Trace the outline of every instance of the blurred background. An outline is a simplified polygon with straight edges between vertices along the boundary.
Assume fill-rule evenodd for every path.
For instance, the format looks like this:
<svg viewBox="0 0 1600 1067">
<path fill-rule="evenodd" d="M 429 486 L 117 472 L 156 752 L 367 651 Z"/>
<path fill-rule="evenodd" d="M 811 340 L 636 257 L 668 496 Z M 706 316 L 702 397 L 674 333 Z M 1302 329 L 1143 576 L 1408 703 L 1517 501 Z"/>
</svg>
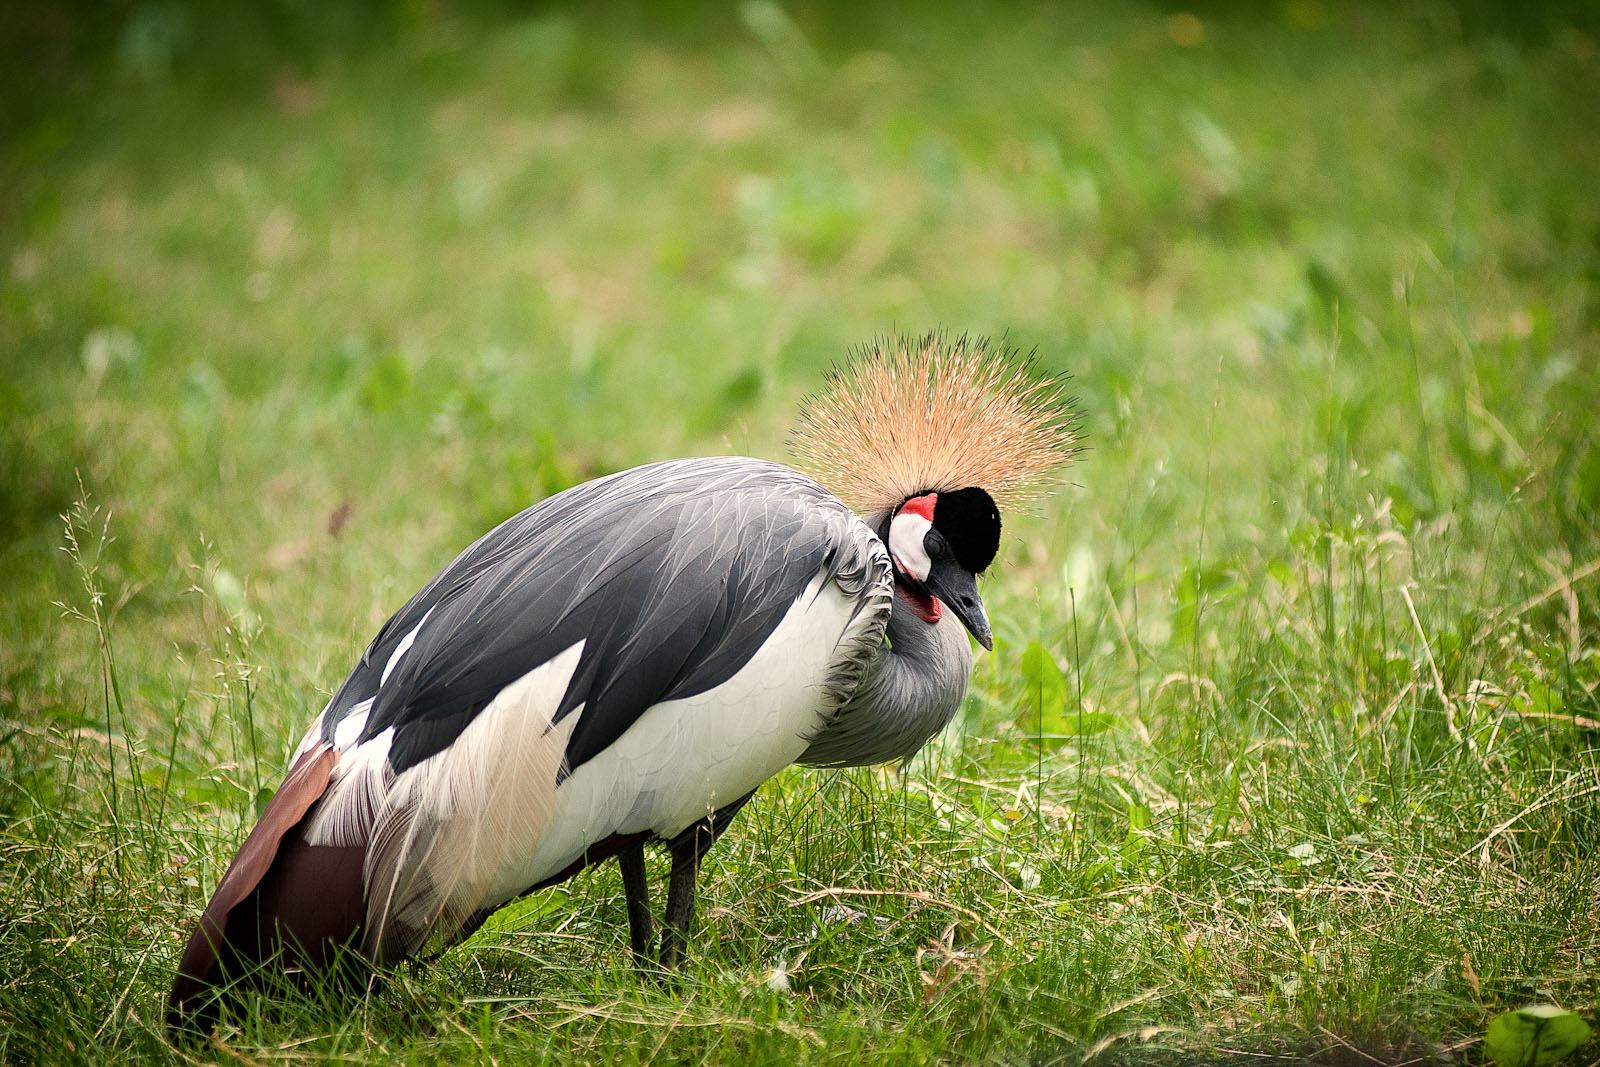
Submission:
<svg viewBox="0 0 1600 1067">
<path fill-rule="evenodd" d="M 1258 459 L 1301 451 L 1326 420 L 1291 407 L 1304 379 L 1358 377 L 1337 416 L 1371 438 L 1367 454 L 1407 515 L 1441 506 L 1424 424 L 1471 436 L 1494 427 L 1446 426 L 1466 389 L 1523 445 L 1543 437 L 1542 412 L 1503 414 L 1496 376 L 1555 389 L 1567 361 L 1537 359 L 1595 325 L 1594 5 L 1459 3 L 945 6 L 909 13 L 863 5 L 525 5 L 463 3 L 14 3 L 4 13 L 4 138 L 6 523 L 13 538 L 54 526 L 77 484 L 113 483 L 200 533 L 207 509 L 351 507 L 370 517 L 421 490 L 437 520 L 473 531 L 572 479 L 684 450 L 774 450 L 795 396 L 850 345 L 887 330 L 993 333 L 1078 376 L 1092 466 L 1142 450 L 1195 485 L 1215 458 L 1196 424 L 1248 416 L 1266 449 L 1236 451 L 1264 489 Z M 1459 476 L 1516 481 L 1514 447 L 1464 448 Z M 1489 381 L 1469 385 L 1454 332 L 1496 350 Z M 1240 506 L 1261 515 L 1273 493 L 1239 494 Z M 258 560 L 274 545 L 244 542 L 232 551 Z M 1437 306 L 1453 323 L 1417 323 Z"/>
<path fill-rule="evenodd" d="M 1600 470 L 1593 423 L 1600 227 L 1596 195 L 1597 16 L 1591 3 L 941 5 L 911 13 L 870 5 L 521 5 L 490 3 L 173 3 L 24 3 L 5 6 L 0 217 L 6 282 L 0 310 L 0 526 L 10 664 L 60 662 L 43 576 L 64 576 L 59 517 L 84 493 L 145 535 L 117 541 L 133 608 L 162 609 L 191 584 L 184 566 L 223 563 L 259 596 L 335 583 L 293 610 L 351 615 L 348 588 L 370 598 L 361 633 L 456 547 L 545 493 L 603 472 L 672 454 L 732 451 L 777 456 L 797 398 L 852 346 L 886 331 L 969 330 L 1036 353 L 1045 372 L 1073 374 L 1088 452 L 1025 560 L 1073 559 L 1123 592 L 1149 577 L 1165 599 L 1238 584 L 1237 572 L 1311 543 L 1338 512 L 1384 500 L 1401 528 L 1446 516 L 1489 523 L 1520 484 L 1549 504 L 1528 520 L 1553 548 L 1592 536 Z M 349 535 L 390 569 L 365 574 L 331 547 Z"/>
<path fill-rule="evenodd" d="M 65 906 L 115 867 L 104 814 L 162 792 L 149 865 L 126 893 L 148 940 L 170 939 L 217 871 L 170 868 L 171 853 L 222 861 L 292 740 L 382 620 L 451 555 L 491 525 L 572 482 L 664 456 L 734 452 L 780 458 L 797 399 L 856 344 L 892 331 L 988 334 L 1071 377 L 1087 452 L 1037 513 L 1018 517 L 986 591 L 999 638 L 945 759 L 1054 797 L 1060 823 L 1040 822 L 1031 883 L 1089 898 L 1144 875 L 1147 837 L 1183 857 L 1204 824 L 1260 845 L 1225 874 L 1197 859 L 1194 894 L 1210 899 L 1215 879 L 1284 878 L 1284 849 L 1388 828 L 1406 870 L 1433 870 L 1562 775 L 1591 775 L 1600 667 L 1592 565 L 1600 551 L 1600 5 L 1456 0 L 1041 4 L 730 4 L 112 0 L 6 3 L 0 11 L 0 727 L 0 812 L 45 927 L 70 926 Z M 1435 943 L 1414 930 L 1363 1019 L 1395 1003 L 1470 1028 L 1480 1009 L 1458 965 L 1482 875 L 1424 892 L 1461 925 Z M 1556 917 L 1542 957 L 1505 957 L 1486 998 L 1519 996 L 1518 974 L 1572 982 L 1570 920 Z M 1592 884 L 1593 805 L 1549 830 L 1579 857 L 1566 885 Z M 1025 648 L 1036 641 L 1064 671 L 1057 704 L 1027 696 Z M 1205 978 L 1269 1011 L 1293 959 L 1273 974 Z M 1160 932 L 1130 929 L 1105 958 L 1165 966 Z M 1086 1016 L 1156 980 L 1138 975 L 1075 997 Z M 1534 885 L 1537 849 L 1507 861 L 1506 885 Z M 1329 912 L 1333 927 L 1387 929 L 1399 921 Z M 85 971 L 43 949 L 33 962 L 78 983 Z M 1279 928 L 1241 903 L 1241 938 Z M 948 788 L 987 820 L 992 796 Z M 71 835 L 30 819 L 82 820 Z M 1157 1022 L 1193 1018 L 1151 1002 Z"/>
<path fill-rule="evenodd" d="M 1295 484 L 1334 428 L 1405 519 L 1438 513 L 1471 484 L 1514 486 L 1529 448 L 1552 449 L 1572 500 L 1600 484 L 1581 405 L 1596 319 L 1595 9 L 1588 3 L 1081 5 L 944 5 L 909 13 L 866 5 L 520 5 L 487 3 L 15 3 L 5 9 L 1 231 L 8 263 L 3 310 L 5 566 L 32 571 L 79 488 L 116 490 L 121 510 L 174 536 L 149 552 L 226 534 L 228 557 L 286 565 L 329 526 L 363 522 L 363 537 L 425 521 L 456 542 L 569 481 L 666 454 L 730 450 L 775 454 L 795 398 L 852 345 L 881 332 L 940 328 L 1000 336 L 1076 377 L 1090 452 L 1079 480 L 1111 500 L 1164 481 L 1156 507 L 1225 483 L 1213 504 L 1244 522 L 1295 522 L 1275 479 Z"/>
</svg>

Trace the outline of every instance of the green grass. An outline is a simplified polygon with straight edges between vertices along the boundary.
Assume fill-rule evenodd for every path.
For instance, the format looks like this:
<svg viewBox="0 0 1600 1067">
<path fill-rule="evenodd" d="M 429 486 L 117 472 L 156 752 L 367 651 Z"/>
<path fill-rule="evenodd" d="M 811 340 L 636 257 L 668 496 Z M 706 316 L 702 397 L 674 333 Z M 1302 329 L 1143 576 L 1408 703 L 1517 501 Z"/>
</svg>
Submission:
<svg viewBox="0 0 1600 1067">
<path fill-rule="evenodd" d="M 1444 1050 L 1469 1063 L 1489 1017 L 1534 1000 L 1593 1014 L 1600 997 L 1600 419 L 1600 54 L 1580 29 L 1514 35 L 1446 7 L 1313 3 L 1201 12 L 1200 28 L 1152 7 L 950 9 L 923 21 L 850 11 L 792 19 L 765 5 L 693 17 L 557 8 L 529 18 L 421 6 L 365 44 L 267 55 L 192 19 L 172 54 L 113 50 L 91 95 L 40 108 L 0 159 L 0 1060 L 360 1062 L 1103 1063 L 1318 1057 L 1325 1063 L 1406 1062 Z M 201 1047 L 173 1052 L 159 1025 L 179 946 L 303 728 L 387 614 L 476 534 L 545 494 L 594 474 L 677 454 L 735 452 L 778 457 L 796 401 L 848 347 L 883 331 L 933 326 L 1006 336 L 1073 380 L 1089 451 L 1036 515 L 1016 516 L 984 593 L 998 634 L 958 724 L 905 770 L 780 774 L 711 855 L 690 965 L 673 987 L 634 975 L 615 869 L 596 870 L 504 914 L 471 941 L 363 1003 L 265 1002 Z M 1063 668 L 1060 706 L 1023 672 L 1031 641 Z"/>
</svg>

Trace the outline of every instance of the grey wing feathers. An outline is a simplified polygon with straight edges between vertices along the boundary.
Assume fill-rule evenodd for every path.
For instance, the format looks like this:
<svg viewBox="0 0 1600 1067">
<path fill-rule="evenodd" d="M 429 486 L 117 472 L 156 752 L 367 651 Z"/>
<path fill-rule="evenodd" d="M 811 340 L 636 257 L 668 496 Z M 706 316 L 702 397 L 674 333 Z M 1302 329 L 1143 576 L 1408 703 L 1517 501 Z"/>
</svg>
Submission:
<svg viewBox="0 0 1600 1067">
<path fill-rule="evenodd" d="M 388 621 L 323 716 L 323 737 L 331 739 L 342 717 L 372 698 L 362 740 L 394 727 L 388 758 L 397 773 L 444 749 L 506 685 L 582 640 L 584 649 L 555 719 L 585 707 L 567 747 L 566 764 L 574 768 L 615 741 L 645 709 L 663 700 L 693 695 L 719 685 L 747 662 L 820 570 L 861 600 L 862 624 L 849 627 L 850 649 L 828 687 L 835 706 L 847 699 L 865 664 L 881 646 L 892 582 L 884 546 L 843 504 L 807 477 L 779 465 L 750 459 L 724 458 L 672 461 L 640 467 L 569 489 L 515 516 L 465 550 Z M 411 644 L 391 667 L 390 660 L 409 640 Z"/>
</svg>

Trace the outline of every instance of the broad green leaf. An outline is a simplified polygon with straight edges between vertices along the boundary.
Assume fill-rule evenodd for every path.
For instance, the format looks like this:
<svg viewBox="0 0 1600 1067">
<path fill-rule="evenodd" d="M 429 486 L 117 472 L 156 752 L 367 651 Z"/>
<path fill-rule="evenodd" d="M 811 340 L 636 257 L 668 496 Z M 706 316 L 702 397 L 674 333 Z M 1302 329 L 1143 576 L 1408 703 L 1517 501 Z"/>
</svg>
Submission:
<svg viewBox="0 0 1600 1067">
<path fill-rule="evenodd" d="M 1042 709 L 1047 716 L 1052 712 L 1059 713 L 1065 703 L 1065 682 L 1054 659 L 1046 649 L 1036 641 L 1030 641 L 1021 658 L 1021 669 L 1029 688 L 1029 698 L 1036 713 Z"/>
<path fill-rule="evenodd" d="M 1053 657 L 1042 645 L 1035 641 L 1029 643 L 1021 658 L 1021 668 L 1026 687 L 1027 704 L 1016 720 L 1019 728 L 1042 743 L 1101 733 L 1115 725 L 1116 716 L 1108 712 L 1067 712 L 1067 684 Z"/>
<path fill-rule="evenodd" d="M 1150 809 L 1142 803 L 1131 803 L 1128 808 L 1128 817 L 1129 829 L 1120 848 L 1126 869 L 1132 871 L 1141 869 L 1148 847 L 1149 830 L 1152 823 L 1152 815 Z"/>
<path fill-rule="evenodd" d="M 1096 711 L 1068 714 L 1063 711 L 1058 724 L 1059 728 L 1049 729 L 1050 733 L 1067 736 L 1086 736 L 1101 733 L 1111 728 L 1116 723 L 1116 716 L 1109 712 Z M 1047 717 L 1046 726 L 1051 727 L 1050 721 Z"/>
<path fill-rule="evenodd" d="M 1059 729 L 1066 701 L 1066 686 L 1060 671 L 1050 653 L 1036 641 L 1030 641 L 1023 653 L 1020 666 L 1025 681 L 1027 702 L 1026 709 L 1018 721 L 1018 727 L 1028 734 L 1058 734 L 1064 732 Z"/>
<path fill-rule="evenodd" d="M 1141 833 L 1130 831 L 1125 837 L 1121 850 L 1125 866 L 1130 870 L 1137 870 L 1142 867 L 1142 863 L 1147 847 L 1146 837 Z"/>
<path fill-rule="evenodd" d="M 1502 1014 L 1490 1022 L 1484 1041 L 1485 1052 L 1498 1067 L 1544 1067 L 1564 1059 L 1590 1038 L 1590 1026 L 1575 1013 L 1548 1003 L 1526 1007 Z"/>
</svg>

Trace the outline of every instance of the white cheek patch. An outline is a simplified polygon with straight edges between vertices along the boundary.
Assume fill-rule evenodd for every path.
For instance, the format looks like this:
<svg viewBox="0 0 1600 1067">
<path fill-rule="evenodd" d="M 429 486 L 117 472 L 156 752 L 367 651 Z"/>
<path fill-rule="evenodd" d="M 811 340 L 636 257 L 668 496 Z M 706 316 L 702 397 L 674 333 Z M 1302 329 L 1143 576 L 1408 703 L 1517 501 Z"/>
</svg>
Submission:
<svg viewBox="0 0 1600 1067">
<path fill-rule="evenodd" d="M 891 521 L 889 535 L 889 549 L 901 568 L 921 583 L 926 581 L 931 568 L 931 561 L 927 553 L 924 542 L 931 525 L 930 520 L 920 515 L 903 510 Z"/>
</svg>

